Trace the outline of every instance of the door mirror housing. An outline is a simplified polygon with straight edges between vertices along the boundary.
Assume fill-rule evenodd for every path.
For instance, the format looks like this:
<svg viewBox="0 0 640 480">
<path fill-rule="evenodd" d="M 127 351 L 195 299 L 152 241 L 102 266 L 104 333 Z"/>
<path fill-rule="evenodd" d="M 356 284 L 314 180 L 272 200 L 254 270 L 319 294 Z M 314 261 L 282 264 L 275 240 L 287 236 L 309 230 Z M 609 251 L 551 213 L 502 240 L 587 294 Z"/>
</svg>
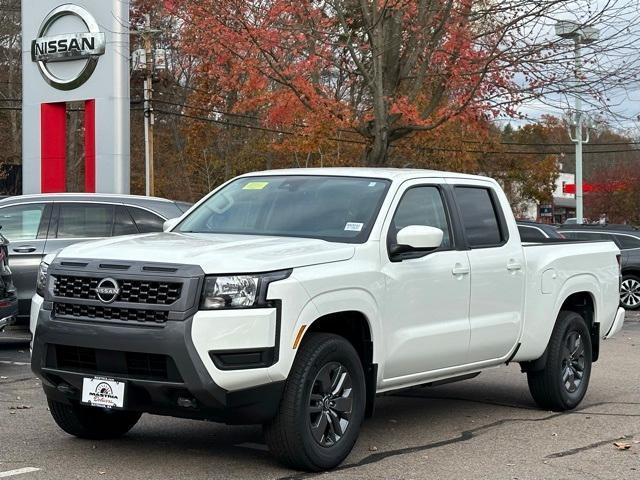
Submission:
<svg viewBox="0 0 640 480">
<path fill-rule="evenodd" d="M 163 232 L 167 232 L 171 230 L 179 223 L 180 219 L 181 218 L 172 218 L 174 219 L 169 219 L 164 222 L 163 227 Z"/>
<path fill-rule="evenodd" d="M 441 229 L 428 226 L 413 225 L 402 228 L 397 234 L 395 245 L 391 245 L 390 254 L 395 255 L 410 252 L 428 252 L 439 248 L 442 244 L 444 233 Z"/>
</svg>

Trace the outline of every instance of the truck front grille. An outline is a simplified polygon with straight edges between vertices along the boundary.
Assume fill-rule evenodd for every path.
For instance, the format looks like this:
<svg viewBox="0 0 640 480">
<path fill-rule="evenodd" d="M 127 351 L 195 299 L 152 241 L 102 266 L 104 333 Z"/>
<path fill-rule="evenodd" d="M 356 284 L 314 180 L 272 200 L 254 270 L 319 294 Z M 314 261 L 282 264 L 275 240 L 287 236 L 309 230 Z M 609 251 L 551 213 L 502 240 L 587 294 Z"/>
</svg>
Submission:
<svg viewBox="0 0 640 480">
<path fill-rule="evenodd" d="M 65 317 L 93 319 L 116 320 L 125 322 L 130 321 L 146 323 L 151 323 L 162 324 L 167 321 L 169 312 L 167 311 L 144 309 L 109 307 L 102 306 L 65 303 L 54 303 L 54 315 L 57 317 Z"/>
<path fill-rule="evenodd" d="M 118 377 L 123 376 L 127 377 L 163 381 L 181 382 L 183 381 L 172 358 L 166 355 L 134 352 L 124 352 L 63 345 L 49 345 L 54 351 L 54 355 L 48 355 L 47 366 L 49 367 L 95 375 L 101 375 Z"/>
<path fill-rule="evenodd" d="M 176 282 L 165 282 L 123 279 L 117 279 L 120 289 L 117 300 L 123 302 L 134 303 L 168 305 L 172 304 L 180 298 L 182 291 L 182 283 Z M 60 297 L 93 300 L 97 300 L 95 289 L 102 278 L 61 275 L 56 275 L 54 283 L 54 295 Z"/>
</svg>

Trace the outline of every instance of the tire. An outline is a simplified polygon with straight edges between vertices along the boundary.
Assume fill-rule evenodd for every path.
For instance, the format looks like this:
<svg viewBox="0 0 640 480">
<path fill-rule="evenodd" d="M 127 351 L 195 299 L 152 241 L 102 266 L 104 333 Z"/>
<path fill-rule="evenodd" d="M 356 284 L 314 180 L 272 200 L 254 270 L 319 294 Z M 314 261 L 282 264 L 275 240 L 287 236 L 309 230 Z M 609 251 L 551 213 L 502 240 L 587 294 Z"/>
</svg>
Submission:
<svg viewBox="0 0 640 480">
<path fill-rule="evenodd" d="M 625 274 L 622 279 L 620 290 L 620 305 L 627 310 L 636 310 L 640 308 L 640 277 L 629 274 Z"/>
<path fill-rule="evenodd" d="M 137 412 L 110 410 L 76 404 L 66 404 L 48 399 L 48 403 L 51 414 L 58 426 L 67 433 L 80 438 L 96 440 L 119 438 L 127 433 L 137 422 L 142 415 Z"/>
<path fill-rule="evenodd" d="M 293 365 L 275 418 L 269 423 L 264 425 L 265 438 L 271 452 L 281 462 L 291 468 L 308 471 L 322 471 L 336 467 L 348 456 L 356 442 L 365 411 L 366 395 L 365 378 L 361 361 L 353 346 L 341 336 L 322 333 L 310 333 L 302 344 Z"/>
<path fill-rule="evenodd" d="M 561 311 L 559 315 L 546 351 L 546 361 L 543 370 L 527 373 L 529 389 L 533 398 L 539 407 L 547 410 L 560 411 L 570 410 L 579 405 L 586 393 L 589 382 L 592 364 L 592 348 L 590 332 L 585 321 L 582 316 L 575 312 L 569 311 Z"/>
</svg>

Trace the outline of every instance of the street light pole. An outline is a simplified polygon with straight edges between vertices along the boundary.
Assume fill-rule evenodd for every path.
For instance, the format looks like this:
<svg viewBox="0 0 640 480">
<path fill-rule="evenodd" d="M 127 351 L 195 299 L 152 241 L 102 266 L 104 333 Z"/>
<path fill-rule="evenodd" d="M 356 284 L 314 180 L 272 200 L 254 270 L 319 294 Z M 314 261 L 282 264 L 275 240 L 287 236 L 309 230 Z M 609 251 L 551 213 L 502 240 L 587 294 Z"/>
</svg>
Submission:
<svg viewBox="0 0 640 480">
<path fill-rule="evenodd" d="M 576 87 L 575 104 L 576 127 L 575 144 L 575 154 L 576 166 L 575 170 L 576 178 L 576 216 L 578 224 L 582 224 L 584 219 L 583 196 L 583 160 L 582 156 L 583 152 L 582 111 L 582 100 L 578 91 L 580 72 L 582 66 L 581 49 L 581 40 L 580 36 L 576 36 L 574 40 L 575 44 L 575 83 Z"/>
<path fill-rule="evenodd" d="M 152 98 L 153 94 L 153 62 L 152 33 L 150 22 L 150 16 L 148 13 L 145 17 L 145 30 L 143 34 L 146 64 L 146 77 L 144 81 L 144 115 L 145 137 L 145 195 L 150 196 L 155 194 L 154 183 L 154 151 L 153 142 L 154 118 Z"/>
<path fill-rule="evenodd" d="M 594 42 L 599 39 L 599 30 L 593 27 L 582 26 L 573 22 L 567 21 L 558 21 L 555 26 L 556 34 L 560 37 L 566 39 L 572 39 L 574 43 L 575 71 L 574 73 L 575 83 L 575 113 L 571 123 L 575 123 L 575 137 L 571 136 L 571 140 L 575 143 L 575 155 L 576 165 L 575 169 L 576 183 L 576 220 L 578 224 L 582 224 L 584 219 L 583 196 L 583 143 L 588 143 L 588 132 L 586 140 L 583 135 L 583 126 L 584 116 L 582 110 L 582 99 L 580 93 L 580 74 L 582 66 L 582 45 L 586 45 Z"/>
</svg>

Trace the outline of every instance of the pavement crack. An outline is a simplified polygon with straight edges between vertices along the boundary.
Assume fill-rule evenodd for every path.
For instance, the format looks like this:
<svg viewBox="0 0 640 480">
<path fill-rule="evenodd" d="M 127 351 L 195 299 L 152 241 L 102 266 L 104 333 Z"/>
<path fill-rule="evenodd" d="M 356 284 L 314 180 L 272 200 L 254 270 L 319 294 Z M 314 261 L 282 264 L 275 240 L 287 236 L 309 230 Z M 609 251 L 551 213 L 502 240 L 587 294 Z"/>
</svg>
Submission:
<svg viewBox="0 0 640 480">
<path fill-rule="evenodd" d="M 604 445 L 613 443 L 620 440 L 621 438 L 619 435 L 618 437 L 610 439 L 603 440 L 589 444 L 584 446 L 558 452 L 548 455 L 544 458 L 550 459 L 567 457 L 585 451 L 600 447 Z M 636 433 L 632 434 L 624 435 L 624 438 L 633 438 L 638 434 Z"/>
<path fill-rule="evenodd" d="M 590 416 L 602 416 L 623 417 L 627 417 L 631 418 L 636 417 L 640 417 L 640 414 L 615 413 L 599 412 L 568 412 L 568 414 L 572 414 Z"/>
<path fill-rule="evenodd" d="M 393 450 L 379 452 L 367 456 L 355 463 L 344 465 L 334 469 L 333 472 L 338 472 L 352 469 L 380 462 L 388 458 L 399 456 L 412 453 L 421 452 L 453 444 L 464 442 L 474 438 L 485 431 L 508 423 L 519 422 L 541 422 L 550 420 L 563 415 L 563 413 L 557 413 L 543 417 L 529 419 L 525 418 L 519 418 L 503 419 L 468 430 L 462 431 L 459 436 L 452 438 L 422 445 Z M 316 477 L 325 473 L 304 473 L 296 475 L 281 477 L 277 480 L 298 480 Z"/>
</svg>

